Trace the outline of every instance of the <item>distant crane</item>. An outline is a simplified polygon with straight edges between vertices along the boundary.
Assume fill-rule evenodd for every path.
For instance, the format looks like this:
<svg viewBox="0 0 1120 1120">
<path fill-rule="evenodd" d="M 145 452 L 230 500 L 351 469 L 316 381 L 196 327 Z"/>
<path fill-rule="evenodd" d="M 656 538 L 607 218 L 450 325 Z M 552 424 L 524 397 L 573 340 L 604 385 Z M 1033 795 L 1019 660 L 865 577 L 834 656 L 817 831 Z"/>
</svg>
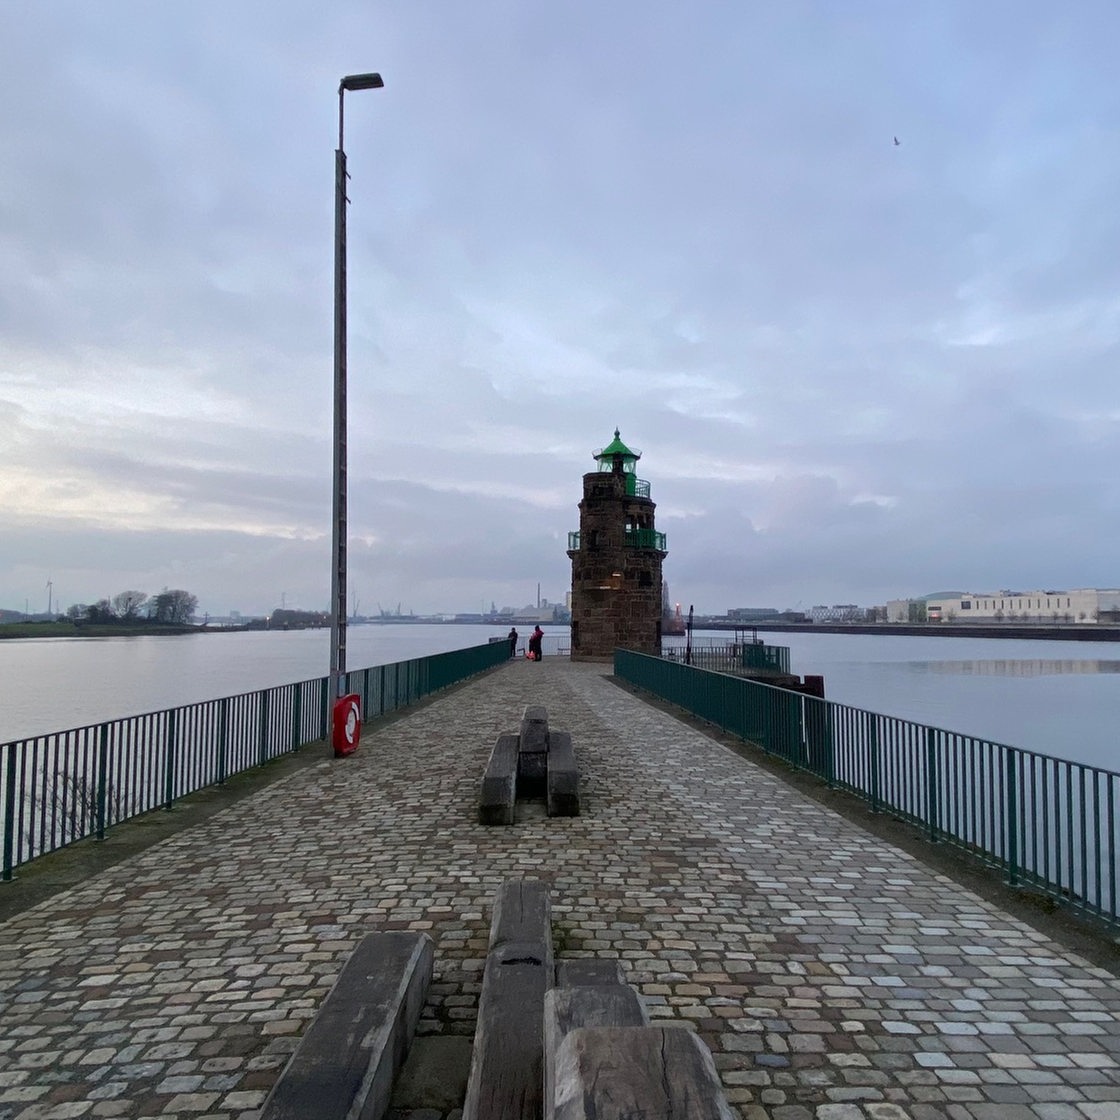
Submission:
<svg viewBox="0 0 1120 1120">
<path fill-rule="evenodd" d="M 53 600 L 53 582 L 51 578 L 48 578 L 46 585 L 48 592 L 48 602 L 47 613 L 49 617 L 52 614 Z"/>
</svg>

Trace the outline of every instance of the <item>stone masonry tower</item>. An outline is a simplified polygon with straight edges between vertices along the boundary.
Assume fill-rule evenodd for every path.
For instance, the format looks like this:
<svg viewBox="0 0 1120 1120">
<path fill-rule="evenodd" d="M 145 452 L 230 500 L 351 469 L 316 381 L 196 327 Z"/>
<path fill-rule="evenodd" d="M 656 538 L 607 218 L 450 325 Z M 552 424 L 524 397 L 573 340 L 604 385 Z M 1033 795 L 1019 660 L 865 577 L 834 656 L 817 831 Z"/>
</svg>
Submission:
<svg viewBox="0 0 1120 1120">
<path fill-rule="evenodd" d="M 571 653 L 572 660 L 610 660 L 616 646 L 654 655 L 660 654 L 662 606 L 662 563 L 666 555 L 665 535 L 656 531 L 649 482 L 637 478 L 635 471 L 640 452 L 628 449 L 616 428 L 612 443 L 594 454 L 598 469 L 584 475 L 579 532 L 569 533 L 568 555 L 572 560 Z"/>
</svg>

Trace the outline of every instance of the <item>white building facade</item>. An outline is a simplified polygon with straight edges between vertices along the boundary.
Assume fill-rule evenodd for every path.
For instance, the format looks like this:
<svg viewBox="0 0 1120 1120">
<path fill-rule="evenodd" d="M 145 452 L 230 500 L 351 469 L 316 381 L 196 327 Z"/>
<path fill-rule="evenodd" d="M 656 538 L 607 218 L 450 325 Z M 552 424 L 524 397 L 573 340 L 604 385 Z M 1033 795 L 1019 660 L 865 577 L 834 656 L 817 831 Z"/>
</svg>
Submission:
<svg viewBox="0 0 1120 1120">
<path fill-rule="evenodd" d="M 930 622 L 981 622 L 1096 623 L 1102 613 L 1120 612 L 1120 589 L 1085 589 L 1055 590 L 1024 591 L 1001 590 L 997 592 L 969 593 L 925 599 L 926 620 Z M 908 599 L 888 603 L 888 621 L 904 622 L 909 620 Z"/>
</svg>

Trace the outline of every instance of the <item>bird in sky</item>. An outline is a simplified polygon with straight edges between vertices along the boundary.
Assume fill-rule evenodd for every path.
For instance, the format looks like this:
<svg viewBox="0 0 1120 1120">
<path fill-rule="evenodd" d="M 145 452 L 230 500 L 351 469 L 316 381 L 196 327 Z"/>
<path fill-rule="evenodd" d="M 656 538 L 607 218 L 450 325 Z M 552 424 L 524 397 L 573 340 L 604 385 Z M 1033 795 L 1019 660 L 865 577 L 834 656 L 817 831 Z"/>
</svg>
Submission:
<svg viewBox="0 0 1120 1120">
<path fill-rule="evenodd" d="M 899 140 L 896 135 L 893 139 L 893 142 L 894 146 L 900 146 L 900 140 Z"/>
</svg>

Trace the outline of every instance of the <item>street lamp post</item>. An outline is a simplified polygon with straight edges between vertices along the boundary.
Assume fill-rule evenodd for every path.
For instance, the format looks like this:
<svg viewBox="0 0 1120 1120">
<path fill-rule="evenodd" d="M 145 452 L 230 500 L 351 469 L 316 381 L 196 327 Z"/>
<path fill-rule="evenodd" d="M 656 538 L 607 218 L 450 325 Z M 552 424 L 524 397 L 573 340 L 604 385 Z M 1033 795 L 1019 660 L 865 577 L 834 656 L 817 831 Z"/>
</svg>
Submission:
<svg viewBox="0 0 1120 1120">
<path fill-rule="evenodd" d="M 339 83 L 339 136 L 335 159 L 334 357 L 333 518 L 332 547 L 332 598 L 330 672 L 330 690 L 334 700 L 343 695 L 346 667 L 347 485 L 347 412 L 346 241 L 347 172 L 343 140 L 344 92 L 380 88 L 385 84 L 378 73 L 344 76 Z"/>
</svg>

